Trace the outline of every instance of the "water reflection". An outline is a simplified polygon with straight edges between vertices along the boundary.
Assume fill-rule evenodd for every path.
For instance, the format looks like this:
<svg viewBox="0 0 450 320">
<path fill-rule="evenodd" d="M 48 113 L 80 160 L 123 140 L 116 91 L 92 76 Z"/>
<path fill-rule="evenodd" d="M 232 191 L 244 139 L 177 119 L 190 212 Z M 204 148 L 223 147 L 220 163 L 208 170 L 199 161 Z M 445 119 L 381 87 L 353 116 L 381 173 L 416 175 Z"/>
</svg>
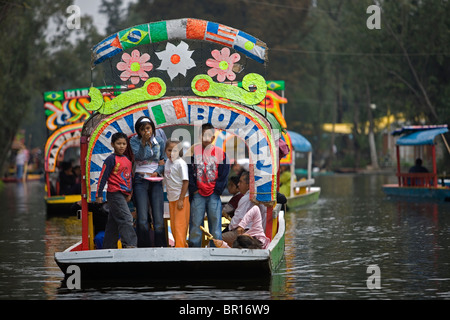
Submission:
<svg viewBox="0 0 450 320">
<path fill-rule="evenodd" d="M 63 276 L 63 274 L 57 265 L 54 259 L 54 253 L 59 252 L 64 250 L 81 239 L 81 220 L 77 219 L 77 217 L 72 217 L 52 217 L 47 220 L 45 226 L 45 234 L 44 238 L 45 244 L 45 263 L 46 271 L 48 276 L 45 282 L 44 289 L 48 299 L 55 299 L 55 292 L 61 287 L 61 283 Z"/>
<path fill-rule="evenodd" d="M 415 202 L 398 199 L 387 199 L 381 191 L 381 187 L 389 177 L 372 175 L 374 176 L 337 176 L 320 179 L 323 195 L 317 204 L 309 208 L 288 214 L 287 221 L 291 224 L 287 228 L 292 235 L 292 240 L 288 241 L 286 251 L 287 266 L 285 272 L 288 278 L 295 282 L 291 286 L 295 289 L 294 298 L 357 299 L 401 299 L 450 298 L 450 276 L 448 248 L 450 244 L 449 222 L 450 203 Z M 381 290 L 371 290 L 366 287 L 367 273 L 367 266 L 377 264 L 381 270 Z"/>
<path fill-rule="evenodd" d="M 0 299 L 277 299 L 450 299 L 450 293 L 450 204 L 387 198 L 382 192 L 380 185 L 391 182 L 392 177 L 377 175 L 358 176 L 348 175 L 335 175 L 315 179 L 322 189 L 321 199 L 312 206 L 286 214 L 286 242 L 285 259 L 268 283 L 235 283 L 226 281 L 226 272 L 239 272 L 234 270 L 220 271 L 216 283 L 207 282 L 147 284 L 135 285 L 127 282 L 119 285 L 106 284 L 84 288 L 78 291 L 71 291 L 61 287 L 62 274 L 53 258 L 54 252 L 63 250 L 80 240 L 81 222 L 74 217 L 47 217 L 43 197 L 43 184 L 37 182 L 6 184 L 0 192 L 0 201 L 4 204 L 0 218 Z M 367 266 L 377 264 L 381 271 L 381 290 L 369 290 L 365 284 L 368 277 Z"/>
</svg>

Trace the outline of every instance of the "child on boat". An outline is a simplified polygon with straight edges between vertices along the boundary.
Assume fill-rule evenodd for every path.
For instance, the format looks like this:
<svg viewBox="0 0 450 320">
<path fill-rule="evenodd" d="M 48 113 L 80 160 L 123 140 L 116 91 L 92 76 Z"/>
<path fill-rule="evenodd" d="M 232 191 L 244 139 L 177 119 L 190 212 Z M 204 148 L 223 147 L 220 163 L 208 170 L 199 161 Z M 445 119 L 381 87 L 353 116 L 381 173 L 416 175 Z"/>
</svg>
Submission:
<svg viewBox="0 0 450 320">
<path fill-rule="evenodd" d="M 209 123 L 204 123 L 201 129 L 201 143 L 193 146 L 193 154 L 188 165 L 189 173 L 189 192 L 192 196 L 189 229 L 189 241 L 191 246 L 196 247 L 200 247 L 202 234 L 200 227 L 203 223 L 206 210 L 208 221 L 208 226 L 211 233 L 216 239 L 222 239 L 222 206 L 220 197 L 227 184 L 230 166 L 227 160 L 225 152 L 220 148 L 212 144 L 215 138 L 214 131 L 214 127 Z"/>
<path fill-rule="evenodd" d="M 162 181 L 162 177 L 164 170 L 164 142 L 156 133 L 154 122 L 148 116 L 142 116 L 135 122 L 135 131 L 137 134 L 130 139 L 131 148 L 135 158 L 135 162 L 136 166 L 133 184 L 134 195 L 137 217 L 137 225 L 138 247 L 167 247 L 164 222 L 164 195 Z M 149 212 L 149 206 L 150 204 L 154 229 L 154 244 L 151 238 Z"/>
<path fill-rule="evenodd" d="M 244 171 L 239 178 L 238 186 L 239 192 L 243 195 L 239 201 L 235 210 L 232 218 L 228 227 L 228 231 L 222 234 L 222 239 L 226 242 L 231 246 L 238 235 L 236 231 L 239 224 L 245 215 L 254 205 L 250 198 L 250 188 L 249 190 L 250 182 L 250 177 L 248 171 Z"/>
<path fill-rule="evenodd" d="M 280 178 L 279 182 L 280 182 L 279 192 L 283 194 L 284 196 L 289 197 L 290 197 L 291 189 L 291 174 L 290 167 L 287 165 L 282 165 L 280 168 Z"/>
<path fill-rule="evenodd" d="M 234 241 L 232 247 L 236 248 L 267 249 L 270 243 L 270 239 L 265 235 L 263 226 L 262 225 L 262 217 L 261 212 L 258 206 L 254 205 L 245 215 L 240 222 L 237 227 L 236 231 L 238 235 Z M 230 246 L 225 242 L 226 241 L 221 240 L 214 240 L 215 245 L 218 247 L 226 248 Z M 244 229 L 249 225 L 252 226 L 247 230 Z"/>
<path fill-rule="evenodd" d="M 238 187 L 240 176 L 241 175 L 237 175 L 230 178 L 229 179 L 227 188 L 230 193 L 232 197 L 228 203 L 223 206 L 222 213 L 223 216 L 228 219 L 231 220 L 238 205 L 240 199 L 242 198 L 243 194 L 239 191 Z"/>
<path fill-rule="evenodd" d="M 164 175 L 166 186 L 167 196 L 169 203 L 170 220 L 172 233 L 175 241 L 175 247 L 179 247 L 183 248 L 188 247 L 187 241 L 186 241 L 189 224 L 190 209 L 189 194 L 188 190 L 189 182 L 188 167 L 183 157 L 183 150 L 179 140 L 174 139 L 170 139 L 166 141 L 165 151 L 168 159 L 165 164 Z"/>
<path fill-rule="evenodd" d="M 132 164 L 128 157 L 124 155 L 128 144 L 128 138 L 126 134 L 119 132 L 112 135 L 111 140 L 111 145 L 115 152 L 105 159 L 99 179 L 98 189 L 96 196 L 96 203 L 103 203 L 103 192 L 106 182 L 108 182 L 107 193 L 107 200 L 109 204 L 109 214 L 105 229 L 103 248 L 117 248 L 117 242 L 120 235 L 123 248 L 132 248 L 137 246 L 137 238 L 136 233 L 133 227 L 133 219 L 127 203 L 131 200 L 132 192 Z"/>
</svg>

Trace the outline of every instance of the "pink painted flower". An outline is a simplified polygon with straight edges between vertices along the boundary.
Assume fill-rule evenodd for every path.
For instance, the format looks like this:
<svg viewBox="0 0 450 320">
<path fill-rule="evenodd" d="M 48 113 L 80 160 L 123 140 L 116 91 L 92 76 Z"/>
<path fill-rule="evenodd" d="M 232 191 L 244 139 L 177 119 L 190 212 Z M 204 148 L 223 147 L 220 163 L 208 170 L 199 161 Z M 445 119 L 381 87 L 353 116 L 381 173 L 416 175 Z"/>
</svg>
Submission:
<svg viewBox="0 0 450 320">
<path fill-rule="evenodd" d="M 146 81 L 149 77 L 146 71 L 151 71 L 153 67 L 152 63 L 148 62 L 150 58 L 149 54 L 145 53 L 141 56 L 139 50 L 132 50 L 131 56 L 127 53 L 123 53 L 121 62 L 117 63 L 117 69 L 120 71 L 124 71 L 120 74 L 120 78 L 122 81 L 126 81 L 131 78 L 131 84 L 138 84 L 140 80 Z"/>
<path fill-rule="evenodd" d="M 217 50 L 213 50 L 211 53 L 214 59 L 209 58 L 206 62 L 207 66 L 212 67 L 207 72 L 209 76 L 213 77 L 217 75 L 217 80 L 222 83 L 226 78 L 231 81 L 235 80 L 236 76 L 233 70 L 233 64 L 240 60 L 240 56 L 237 52 L 230 55 L 230 50 L 225 47 L 220 52 Z"/>
</svg>

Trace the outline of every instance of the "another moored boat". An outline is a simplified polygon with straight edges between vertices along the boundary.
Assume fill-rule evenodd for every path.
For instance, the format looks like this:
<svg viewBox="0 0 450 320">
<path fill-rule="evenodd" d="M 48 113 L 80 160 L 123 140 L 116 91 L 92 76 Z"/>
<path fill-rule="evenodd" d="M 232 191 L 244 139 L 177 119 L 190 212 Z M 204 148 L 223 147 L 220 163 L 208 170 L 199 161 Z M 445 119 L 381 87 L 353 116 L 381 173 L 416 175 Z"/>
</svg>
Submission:
<svg viewBox="0 0 450 320">
<path fill-rule="evenodd" d="M 398 183 L 385 185 L 382 188 L 386 195 L 391 196 L 418 198 L 440 201 L 450 201 L 450 187 L 444 183 L 440 185 L 437 172 L 435 138 L 436 136 L 441 135 L 444 140 L 444 134 L 448 132 L 447 124 L 437 126 L 410 126 L 394 131 L 392 135 L 401 135 L 396 143 L 397 165 L 397 171 L 396 175 L 398 179 Z M 432 172 L 410 173 L 401 172 L 400 151 L 400 147 L 408 147 L 422 148 L 428 145 L 431 150 L 432 164 Z"/>
</svg>

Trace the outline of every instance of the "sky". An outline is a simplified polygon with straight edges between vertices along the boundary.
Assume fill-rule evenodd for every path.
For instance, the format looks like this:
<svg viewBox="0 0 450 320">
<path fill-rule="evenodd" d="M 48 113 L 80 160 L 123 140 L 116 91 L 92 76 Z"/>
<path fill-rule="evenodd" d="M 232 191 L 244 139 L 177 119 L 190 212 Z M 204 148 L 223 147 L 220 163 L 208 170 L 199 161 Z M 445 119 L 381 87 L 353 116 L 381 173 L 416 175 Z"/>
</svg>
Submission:
<svg viewBox="0 0 450 320">
<path fill-rule="evenodd" d="M 72 4 L 79 6 L 80 8 L 80 12 L 82 16 L 86 14 L 90 15 L 93 17 L 93 21 L 97 29 L 100 34 L 104 34 L 105 33 L 105 29 L 107 25 L 107 20 L 104 14 L 99 14 L 99 9 L 101 2 L 101 0 L 74 0 Z"/>
<path fill-rule="evenodd" d="M 101 0 L 73 0 L 73 4 L 79 7 L 81 16 L 86 15 L 92 16 L 94 24 L 100 34 L 102 34 L 106 36 L 105 31 L 107 24 L 107 19 L 105 15 L 99 13 L 99 9 L 101 4 Z M 51 20 L 48 29 L 49 38 L 50 37 L 57 32 L 57 28 L 56 24 Z M 81 25 L 81 29 L 79 30 L 74 29 L 72 34 L 71 39 L 75 40 L 78 35 L 82 33 L 83 26 Z M 123 8 L 127 8 L 130 2 L 135 2 L 138 0 L 123 0 Z M 68 20 L 70 19 L 71 13 L 70 11 L 67 15 Z"/>
</svg>

